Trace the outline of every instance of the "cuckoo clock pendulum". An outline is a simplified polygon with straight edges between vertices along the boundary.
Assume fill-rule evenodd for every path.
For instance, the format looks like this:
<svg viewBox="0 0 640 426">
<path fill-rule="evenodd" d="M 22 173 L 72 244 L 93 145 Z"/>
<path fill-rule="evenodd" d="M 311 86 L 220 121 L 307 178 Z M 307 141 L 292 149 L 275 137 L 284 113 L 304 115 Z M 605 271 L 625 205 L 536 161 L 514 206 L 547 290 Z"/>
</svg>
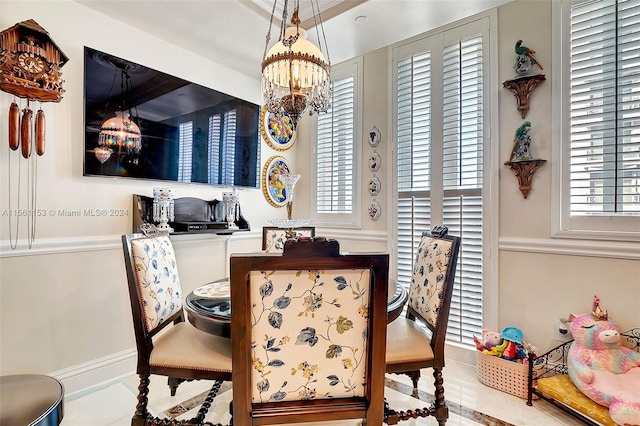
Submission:
<svg viewBox="0 0 640 426">
<path fill-rule="evenodd" d="M 10 93 L 16 97 L 9 107 L 8 144 L 11 151 L 18 151 L 25 160 L 32 160 L 33 173 L 28 173 L 32 180 L 28 183 L 28 209 L 23 209 L 19 206 L 15 211 L 25 211 L 29 224 L 29 247 L 31 247 L 35 233 L 35 208 L 37 180 L 37 158 L 45 153 L 45 115 L 41 107 L 42 102 L 58 102 L 62 99 L 63 89 L 60 68 L 69 60 L 39 24 L 33 20 L 28 20 L 16 24 L 0 33 L 0 90 Z M 11 247 L 16 249 L 19 214 L 16 219 L 16 239 L 11 241 Z M 26 99 L 26 106 L 20 110 L 16 98 Z M 35 114 L 31 108 L 31 103 L 40 102 L 40 107 Z M 15 210 L 11 205 L 11 186 L 9 192 L 9 214 Z M 18 171 L 18 195 L 20 192 L 20 175 Z M 11 185 L 11 175 L 8 181 Z M 8 218 L 11 222 L 11 213 Z"/>
</svg>

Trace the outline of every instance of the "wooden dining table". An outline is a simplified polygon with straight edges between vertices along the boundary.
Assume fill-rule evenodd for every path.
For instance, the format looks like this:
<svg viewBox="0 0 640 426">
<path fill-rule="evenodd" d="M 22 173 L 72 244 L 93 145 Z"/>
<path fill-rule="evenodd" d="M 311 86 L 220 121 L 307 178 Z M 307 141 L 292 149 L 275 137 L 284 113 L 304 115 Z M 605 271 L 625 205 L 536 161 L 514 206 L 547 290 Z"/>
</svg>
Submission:
<svg viewBox="0 0 640 426">
<path fill-rule="evenodd" d="M 230 299 L 226 298 L 208 298 L 196 295 L 194 290 L 187 295 L 185 301 L 185 310 L 188 319 L 191 324 L 198 329 L 210 334 L 231 338 L 231 306 Z M 387 305 L 387 323 L 391 322 L 400 316 L 408 299 L 408 292 L 406 288 L 400 285 L 394 280 L 390 280 L 390 284 L 389 295 Z M 228 277 L 213 282 L 215 283 L 229 281 Z"/>
</svg>

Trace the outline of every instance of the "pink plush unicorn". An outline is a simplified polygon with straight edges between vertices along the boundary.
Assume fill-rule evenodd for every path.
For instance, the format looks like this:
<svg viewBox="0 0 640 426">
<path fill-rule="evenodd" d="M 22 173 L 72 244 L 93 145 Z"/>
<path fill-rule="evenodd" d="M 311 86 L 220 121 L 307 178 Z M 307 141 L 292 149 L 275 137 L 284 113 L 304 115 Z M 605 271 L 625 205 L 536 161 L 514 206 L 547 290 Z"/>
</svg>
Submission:
<svg viewBox="0 0 640 426">
<path fill-rule="evenodd" d="M 572 381 L 581 392 L 598 404 L 609 407 L 610 416 L 618 425 L 640 425 L 640 353 L 621 346 L 621 340 L 618 327 L 608 319 L 606 311 L 602 311 L 599 306 L 599 299 L 595 298 L 593 312 L 576 316 L 570 315 L 570 330 L 574 340 L 568 354 L 568 372 Z"/>
</svg>

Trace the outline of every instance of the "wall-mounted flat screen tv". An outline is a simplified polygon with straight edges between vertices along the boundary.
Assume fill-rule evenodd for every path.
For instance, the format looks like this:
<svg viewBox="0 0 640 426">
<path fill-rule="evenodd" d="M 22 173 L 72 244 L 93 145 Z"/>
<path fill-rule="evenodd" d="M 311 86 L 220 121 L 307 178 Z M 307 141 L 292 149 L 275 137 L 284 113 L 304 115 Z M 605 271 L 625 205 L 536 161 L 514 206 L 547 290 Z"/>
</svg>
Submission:
<svg viewBox="0 0 640 426">
<path fill-rule="evenodd" d="M 106 53 L 84 47 L 85 143 L 84 176 L 112 176 L 200 183 L 226 186 L 259 187 L 260 141 L 259 127 L 260 109 L 258 105 Z"/>
</svg>

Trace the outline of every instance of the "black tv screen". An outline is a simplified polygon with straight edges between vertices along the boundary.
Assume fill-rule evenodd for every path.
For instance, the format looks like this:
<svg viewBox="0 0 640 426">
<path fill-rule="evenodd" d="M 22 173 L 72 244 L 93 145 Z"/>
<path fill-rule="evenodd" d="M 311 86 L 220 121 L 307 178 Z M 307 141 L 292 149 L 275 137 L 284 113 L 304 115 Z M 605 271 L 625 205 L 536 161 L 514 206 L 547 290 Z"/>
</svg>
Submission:
<svg viewBox="0 0 640 426">
<path fill-rule="evenodd" d="M 114 176 L 245 187 L 259 187 L 260 141 L 259 127 L 260 109 L 258 105 L 106 53 L 84 47 L 85 143 L 84 176 Z M 123 113 L 139 128 L 141 136 L 137 144 L 117 143 L 103 135 L 101 141 L 99 135 L 104 121 Z"/>
</svg>

